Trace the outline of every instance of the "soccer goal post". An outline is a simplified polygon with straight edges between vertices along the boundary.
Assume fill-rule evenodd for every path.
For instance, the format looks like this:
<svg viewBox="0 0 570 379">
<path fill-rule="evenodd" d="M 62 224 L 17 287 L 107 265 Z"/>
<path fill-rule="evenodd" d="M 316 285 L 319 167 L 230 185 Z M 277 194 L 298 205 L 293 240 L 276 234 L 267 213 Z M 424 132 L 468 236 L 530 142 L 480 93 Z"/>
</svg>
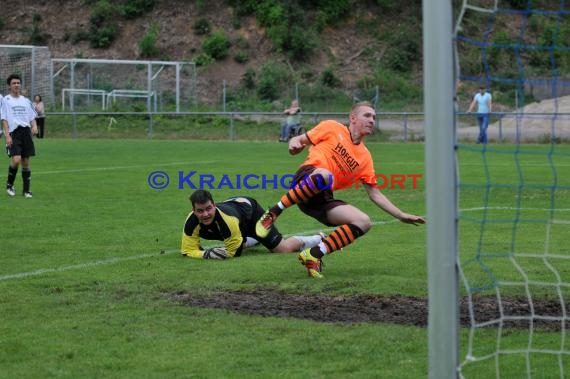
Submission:
<svg viewBox="0 0 570 379">
<path fill-rule="evenodd" d="M 454 144 L 455 144 L 454 77 L 452 29 L 452 8 L 450 0 L 423 0 L 424 97 L 425 119 L 425 159 L 427 215 L 428 316 L 429 379 L 449 379 L 457 377 L 458 350 L 458 289 L 456 265 L 456 192 Z"/>
</svg>

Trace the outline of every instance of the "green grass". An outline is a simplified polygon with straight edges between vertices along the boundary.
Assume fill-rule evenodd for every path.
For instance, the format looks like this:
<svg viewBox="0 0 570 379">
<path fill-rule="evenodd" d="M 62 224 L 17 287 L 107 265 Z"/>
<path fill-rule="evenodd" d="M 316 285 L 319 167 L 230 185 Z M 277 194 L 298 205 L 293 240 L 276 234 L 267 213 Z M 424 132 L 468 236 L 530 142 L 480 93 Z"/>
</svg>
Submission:
<svg viewBox="0 0 570 379">
<path fill-rule="evenodd" d="M 57 114 L 50 115 L 46 122 L 46 135 L 50 138 L 78 138 L 85 139 L 89 138 L 118 139 L 181 139 L 225 141 L 237 140 L 242 141 L 278 141 L 282 120 L 280 111 L 272 115 L 254 116 L 246 115 L 230 117 L 221 115 L 211 116 L 206 114 L 190 115 L 155 115 L 150 118 L 144 114 L 128 115 L 106 114 L 80 115 L 76 116 Z M 368 142 L 387 142 L 393 134 L 403 136 L 403 127 L 401 132 L 383 129 L 381 120 L 379 120 L 380 130 L 376 130 L 374 134 L 368 137 Z M 308 114 L 303 116 L 302 123 L 305 128 L 310 129 L 322 120 L 333 116 L 320 114 Z M 347 115 L 338 115 L 339 122 L 347 122 Z M 409 131 L 410 138 L 413 138 L 413 132 Z"/>
<path fill-rule="evenodd" d="M 426 378 L 428 370 L 427 332 L 424 328 L 373 323 L 347 325 L 270 317 L 248 316 L 221 310 L 193 308 L 176 303 L 167 296 L 178 291 L 207 292 L 269 288 L 295 293 L 323 293 L 333 295 L 370 294 L 427 296 L 426 250 L 426 228 L 400 224 L 373 206 L 362 190 L 348 189 L 336 194 L 367 212 L 376 224 L 370 232 L 347 248 L 326 258 L 325 281 L 309 280 L 293 254 L 272 255 L 257 247 L 237 259 L 220 262 L 185 259 L 178 254 L 182 225 L 189 210 L 189 188 L 177 189 L 178 172 L 219 175 L 254 174 L 292 174 L 304 155 L 289 157 L 285 145 L 274 142 L 47 138 L 36 142 L 37 155 L 32 161 L 34 199 L 0 197 L 0 214 L 4 217 L 0 261 L 0 378 L 67 378 L 90 377 L 119 378 L 216 378 L 225 377 L 270 378 L 344 377 L 351 378 Z M 375 159 L 376 171 L 387 175 L 394 173 L 424 173 L 423 144 L 367 144 Z M 425 216 L 424 177 L 416 190 L 386 189 L 385 193 L 404 210 Z M 277 225 L 286 235 L 318 231 L 324 227 L 293 208 L 283 214 Z M 268 206 L 281 196 L 283 189 L 231 189 L 226 187 L 212 190 L 217 200 L 238 194 L 251 195 Z M 464 152 L 461 167 L 478 183 L 481 154 Z M 147 182 L 150 173 L 161 169 L 171 177 L 170 185 L 164 190 L 153 190 Z M 480 224 L 472 221 L 462 233 L 468 254 L 478 239 Z M 517 179 L 516 173 L 501 156 L 491 163 L 498 177 Z M 463 210 L 481 206 L 481 190 L 477 188 L 459 203 Z M 546 201 L 535 193 L 527 200 L 539 209 Z M 493 205 L 512 200 L 512 193 L 505 193 Z M 534 173 L 547 180 L 551 174 L 543 168 Z M 496 232 L 490 243 L 501 243 L 505 236 Z M 492 344 L 494 335 L 482 335 L 484 344 Z M 529 146 L 529 149 L 544 150 L 549 146 Z M 515 330 L 514 335 L 524 338 L 525 333 Z M 567 146 L 556 146 L 568 155 Z M 468 330 L 462 331 L 462 341 L 466 340 Z M 15 185 L 21 190 L 20 174 Z M 560 158 L 561 171 L 567 162 Z M 562 240 L 553 246 L 563 249 Z M 521 241 L 534 240 L 530 234 Z M 472 216 L 477 210 L 463 212 Z"/>
</svg>

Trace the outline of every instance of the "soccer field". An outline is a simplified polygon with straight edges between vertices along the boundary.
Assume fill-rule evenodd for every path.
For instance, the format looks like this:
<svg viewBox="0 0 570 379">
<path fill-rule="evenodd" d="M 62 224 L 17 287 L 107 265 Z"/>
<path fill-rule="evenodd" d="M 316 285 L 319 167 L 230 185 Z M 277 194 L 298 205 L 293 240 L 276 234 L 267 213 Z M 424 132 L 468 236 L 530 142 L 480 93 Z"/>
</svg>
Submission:
<svg viewBox="0 0 570 379">
<path fill-rule="evenodd" d="M 172 377 L 220 378 L 225 377 L 270 378 L 344 377 L 355 378 L 418 378 L 427 376 L 427 328 L 410 323 L 364 322 L 343 322 L 334 307 L 326 311 L 322 296 L 339 301 L 358 295 L 423 299 L 427 296 L 426 249 L 426 227 L 401 224 L 374 207 L 362 189 L 349 188 L 335 195 L 367 211 L 375 224 L 370 232 L 342 251 L 325 257 L 324 280 L 310 280 L 294 254 L 271 254 L 258 247 L 245 251 L 241 258 L 223 261 L 205 261 L 182 258 L 178 252 L 183 222 L 190 209 L 188 177 L 197 186 L 199 176 L 215 178 L 212 193 L 217 201 L 236 195 L 253 196 L 266 206 L 278 200 L 284 189 L 257 180 L 258 188 L 220 185 L 220 178 L 227 176 L 234 186 L 249 173 L 268 178 L 292 174 L 305 155 L 289 156 L 285 145 L 274 142 L 37 139 L 37 156 L 32 159 L 32 198 L 0 196 L 0 211 L 4 220 L 0 256 L 0 368 L 0 378 L 67 378 L 90 377 L 121 378 Z M 323 315 L 319 321 L 287 314 L 286 309 L 263 315 L 231 311 L 240 308 L 239 302 L 224 309 L 207 306 L 220 294 L 237 293 L 303 295 L 305 312 Z M 424 174 L 424 153 L 422 144 L 369 144 L 378 172 L 387 176 Z M 403 210 L 425 216 L 424 191 L 426 177 L 418 178 L 415 190 L 408 179 L 404 188 L 385 188 L 384 193 Z M 277 227 L 286 235 L 331 231 L 292 207 L 279 218 Z M 459 166 L 476 177 L 482 155 L 467 153 Z M 462 213 L 479 212 L 481 194 L 473 189 L 473 197 L 460 201 Z M 509 165 L 496 164 L 502 177 L 517 180 L 517 172 Z M 187 297 L 200 296 L 206 299 L 200 306 L 188 306 Z M 462 234 L 479 233 L 480 226 L 476 223 Z M 170 180 L 165 189 L 154 189 L 151 185 L 166 183 L 166 174 Z M 16 190 L 21 191 L 21 175 L 17 175 Z M 538 209 L 544 205 L 543 199 L 533 199 Z M 548 150 L 549 146 L 534 145 L 534 149 Z M 410 315 L 409 320 L 416 320 L 421 315 Z M 258 307 L 265 306 L 261 294 Z"/>
</svg>

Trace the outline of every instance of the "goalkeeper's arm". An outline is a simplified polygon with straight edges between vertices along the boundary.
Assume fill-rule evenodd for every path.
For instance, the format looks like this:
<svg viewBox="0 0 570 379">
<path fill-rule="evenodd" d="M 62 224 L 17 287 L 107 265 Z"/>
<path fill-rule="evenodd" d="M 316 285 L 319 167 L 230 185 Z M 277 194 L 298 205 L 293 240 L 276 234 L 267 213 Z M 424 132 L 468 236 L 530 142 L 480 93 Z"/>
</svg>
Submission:
<svg viewBox="0 0 570 379">
<path fill-rule="evenodd" d="M 184 233 L 182 237 L 181 250 L 181 255 L 197 259 L 225 259 L 228 255 L 227 250 L 223 247 L 217 247 L 209 248 L 204 250 L 200 245 L 200 238 L 196 235 L 189 236 Z"/>
</svg>

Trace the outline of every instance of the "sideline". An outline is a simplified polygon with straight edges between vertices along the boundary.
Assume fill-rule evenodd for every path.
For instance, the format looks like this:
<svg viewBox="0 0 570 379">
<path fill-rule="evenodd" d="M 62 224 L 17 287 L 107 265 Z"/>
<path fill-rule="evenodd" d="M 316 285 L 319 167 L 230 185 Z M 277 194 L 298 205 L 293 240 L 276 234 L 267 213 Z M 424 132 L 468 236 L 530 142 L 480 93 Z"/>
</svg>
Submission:
<svg viewBox="0 0 570 379">
<path fill-rule="evenodd" d="M 148 168 L 152 166 L 162 167 L 163 166 L 188 165 L 188 162 L 170 162 L 168 163 L 154 163 L 137 165 L 125 166 L 98 167 L 88 168 L 72 169 L 62 170 L 42 171 L 34 172 L 34 176 L 41 175 L 56 174 L 79 173 L 83 172 L 104 171 L 123 170 L 127 170 L 139 168 Z M 219 163 L 219 160 L 208 160 L 206 161 L 195 161 L 191 164 L 210 164 Z"/>
</svg>

